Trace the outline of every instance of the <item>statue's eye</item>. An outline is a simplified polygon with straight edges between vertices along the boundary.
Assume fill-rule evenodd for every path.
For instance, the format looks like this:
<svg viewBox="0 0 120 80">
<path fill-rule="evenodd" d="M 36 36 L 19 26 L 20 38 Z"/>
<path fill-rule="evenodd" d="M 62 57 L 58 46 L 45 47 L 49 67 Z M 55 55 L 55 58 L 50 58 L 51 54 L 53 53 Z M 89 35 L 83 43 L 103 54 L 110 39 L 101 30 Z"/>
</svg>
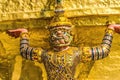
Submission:
<svg viewBox="0 0 120 80">
<path fill-rule="evenodd" d="M 65 36 L 67 33 L 68 32 L 64 32 Z"/>
<path fill-rule="evenodd" d="M 55 40 L 54 36 L 53 38 L 52 36 L 52 40 Z"/>
</svg>

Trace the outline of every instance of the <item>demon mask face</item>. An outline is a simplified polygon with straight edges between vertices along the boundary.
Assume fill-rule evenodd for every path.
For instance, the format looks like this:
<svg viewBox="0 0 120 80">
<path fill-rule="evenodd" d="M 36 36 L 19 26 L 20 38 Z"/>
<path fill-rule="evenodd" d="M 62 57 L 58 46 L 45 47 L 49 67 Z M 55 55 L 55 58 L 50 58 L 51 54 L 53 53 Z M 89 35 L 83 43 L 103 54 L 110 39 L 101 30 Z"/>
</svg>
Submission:
<svg viewBox="0 0 120 80">
<path fill-rule="evenodd" d="M 57 26 L 59 27 L 55 27 L 49 30 L 50 32 L 50 45 L 53 46 L 66 46 L 70 45 L 71 41 L 72 41 L 71 28 L 68 26 Z"/>
</svg>

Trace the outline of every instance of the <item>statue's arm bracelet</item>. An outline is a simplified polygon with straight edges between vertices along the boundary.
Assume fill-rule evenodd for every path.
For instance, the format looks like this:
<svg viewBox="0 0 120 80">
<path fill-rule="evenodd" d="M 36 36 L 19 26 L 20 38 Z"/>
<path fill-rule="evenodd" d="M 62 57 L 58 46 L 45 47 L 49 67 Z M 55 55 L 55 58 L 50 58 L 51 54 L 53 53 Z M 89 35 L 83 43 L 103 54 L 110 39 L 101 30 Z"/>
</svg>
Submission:
<svg viewBox="0 0 120 80">
<path fill-rule="evenodd" d="M 109 54 L 112 42 L 113 36 L 114 31 L 111 29 L 106 29 L 106 32 L 102 41 L 101 45 L 96 47 L 92 47 L 91 49 L 92 57 L 91 55 L 92 60 L 96 60 L 101 59 L 108 56 L 108 54 Z"/>
<path fill-rule="evenodd" d="M 21 54 L 24 58 L 36 61 L 41 61 L 41 57 L 42 49 L 40 48 L 35 48 L 29 47 L 29 38 L 28 33 L 22 33 L 20 37 L 21 37 L 20 42 L 20 52 Z"/>
<path fill-rule="evenodd" d="M 113 37 L 113 30 L 109 29 L 107 29 L 101 44 L 100 46 L 93 47 L 89 48 L 91 47 L 86 47 L 82 48 L 82 59 L 83 61 L 86 60 L 84 61 L 96 60 L 101 59 L 108 56 L 108 55 L 110 51 L 111 46 Z"/>
</svg>

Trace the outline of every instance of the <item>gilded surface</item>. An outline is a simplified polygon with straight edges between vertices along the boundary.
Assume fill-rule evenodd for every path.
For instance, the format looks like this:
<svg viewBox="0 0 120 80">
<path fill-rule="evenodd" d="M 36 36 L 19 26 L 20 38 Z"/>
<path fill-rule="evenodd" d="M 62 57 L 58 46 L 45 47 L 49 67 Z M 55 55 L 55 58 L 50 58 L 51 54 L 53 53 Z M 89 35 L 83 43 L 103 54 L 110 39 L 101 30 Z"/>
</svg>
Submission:
<svg viewBox="0 0 120 80">
<path fill-rule="evenodd" d="M 114 16 L 117 16 L 118 18 L 120 11 L 120 1 L 118 0 L 63 0 L 63 2 L 62 2 L 64 10 L 65 10 L 68 12 L 66 13 L 67 17 L 80 17 L 80 21 L 79 24 L 82 25 L 105 25 L 107 21 L 110 21 L 119 23 L 120 21 L 120 19 L 119 19 Z M 0 3 L 0 21 L 17 20 L 21 19 L 40 18 L 45 18 L 53 16 L 53 12 L 55 5 L 55 0 L 25 0 L 27 1 L 21 0 L 5 0 L 1 0 Z M 91 17 L 91 15 L 93 16 L 91 20 L 89 18 Z M 88 24 L 91 21 L 92 21 L 91 24 Z M 85 23 L 87 24 L 83 24 L 84 23 Z M 87 21 L 86 19 L 87 17 Z M 97 22 L 96 20 L 97 18 Z M 86 17 L 83 17 L 84 16 Z"/>
</svg>

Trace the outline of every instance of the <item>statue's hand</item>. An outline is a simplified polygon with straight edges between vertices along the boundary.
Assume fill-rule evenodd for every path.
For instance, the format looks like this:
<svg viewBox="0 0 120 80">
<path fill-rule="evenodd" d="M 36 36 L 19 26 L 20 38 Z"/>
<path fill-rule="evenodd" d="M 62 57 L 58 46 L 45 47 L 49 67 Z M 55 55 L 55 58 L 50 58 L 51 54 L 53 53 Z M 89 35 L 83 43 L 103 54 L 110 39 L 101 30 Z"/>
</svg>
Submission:
<svg viewBox="0 0 120 80">
<path fill-rule="evenodd" d="M 114 30 L 115 32 L 120 34 L 120 24 L 111 24 L 113 25 L 109 25 L 108 28 Z"/>
<path fill-rule="evenodd" d="M 23 28 L 18 28 L 20 29 L 8 30 L 5 32 L 10 36 L 17 38 L 19 37 L 21 33 L 28 32 L 28 30 Z"/>
</svg>

